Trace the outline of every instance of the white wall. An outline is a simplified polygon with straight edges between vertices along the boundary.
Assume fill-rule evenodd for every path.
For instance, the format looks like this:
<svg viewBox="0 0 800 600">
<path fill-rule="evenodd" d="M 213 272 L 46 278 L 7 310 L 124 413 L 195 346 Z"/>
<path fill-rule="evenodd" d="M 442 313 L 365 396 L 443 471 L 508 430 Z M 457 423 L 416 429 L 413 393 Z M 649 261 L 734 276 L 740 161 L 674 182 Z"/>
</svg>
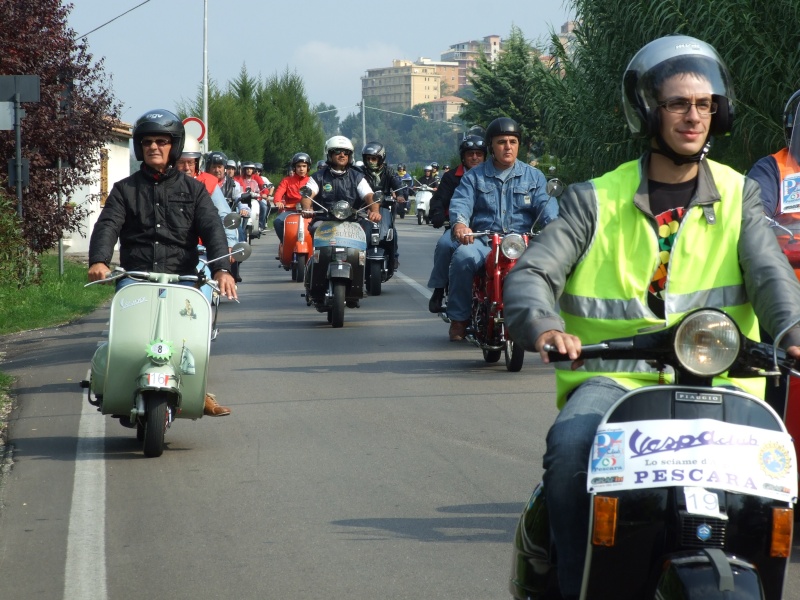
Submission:
<svg viewBox="0 0 800 600">
<path fill-rule="evenodd" d="M 90 195 L 100 195 L 100 167 L 99 162 L 93 176 L 93 181 L 91 185 L 78 189 L 70 199 L 75 204 L 90 209 L 90 213 L 81 224 L 82 235 L 77 232 L 65 235 L 64 242 L 64 253 L 81 254 L 88 253 L 89 239 L 93 228 L 101 209 L 99 197 L 90 200 Z M 129 139 L 115 139 L 105 145 L 108 152 L 108 191 L 110 192 L 114 183 L 130 175 L 130 158 Z"/>
</svg>

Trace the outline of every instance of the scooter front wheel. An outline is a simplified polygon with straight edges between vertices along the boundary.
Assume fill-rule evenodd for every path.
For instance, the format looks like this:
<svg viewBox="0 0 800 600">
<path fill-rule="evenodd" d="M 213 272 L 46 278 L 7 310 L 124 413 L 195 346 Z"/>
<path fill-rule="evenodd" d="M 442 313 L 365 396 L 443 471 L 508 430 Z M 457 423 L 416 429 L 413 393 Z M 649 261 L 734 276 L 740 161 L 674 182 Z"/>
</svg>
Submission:
<svg viewBox="0 0 800 600">
<path fill-rule="evenodd" d="M 368 284 L 368 291 L 371 296 L 377 296 L 381 295 L 382 273 L 382 265 L 377 261 L 369 261 Z"/>
<path fill-rule="evenodd" d="M 168 416 L 166 395 L 159 393 L 150 393 L 146 399 L 146 419 L 144 430 L 143 451 L 145 456 L 150 457 L 158 457 L 162 455 L 164 447 L 164 440 Z"/>
<path fill-rule="evenodd" d="M 525 351 L 523 347 L 518 344 L 516 344 L 510 340 L 507 340 L 504 350 L 505 356 L 505 362 L 507 370 L 511 372 L 517 372 L 521 370 L 523 364 Z"/>
<path fill-rule="evenodd" d="M 298 255 L 295 266 L 293 270 L 293 280 L 300 282 L 304 280 L 304 274 L 306 266 L 306 255 Z"/>
<path fill-rule="evenodd" d="M 344 281 L 335 281 L 333 284 L 333 305 L 330 313 L 331 315 L 331 323 L 333 328 L 339 328 L 343 326 L 344 320 L 346 289 L 346 285 Z"/>
</svg>

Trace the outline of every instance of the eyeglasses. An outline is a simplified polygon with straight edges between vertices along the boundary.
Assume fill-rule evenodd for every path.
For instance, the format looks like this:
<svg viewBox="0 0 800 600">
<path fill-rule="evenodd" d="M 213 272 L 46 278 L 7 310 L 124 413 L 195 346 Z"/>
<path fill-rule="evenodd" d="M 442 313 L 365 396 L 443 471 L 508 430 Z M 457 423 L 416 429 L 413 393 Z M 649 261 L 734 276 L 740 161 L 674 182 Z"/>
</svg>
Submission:
<svg viewBox="0 0 800 600">
<path fill-rule="evenodd" d="M 485 142 L 482 140 L 475 141 L 471 140 L 465 140 L 461 145 L 465 148 L 471 149 L 475 148 L 480 149 L 485 149 Z"/>
<path fill-rule="evenodd" d="M 706 116 L 715 114 L 718 108 L 718 104 L 708 99 L 699 100 L 698 102 L 692 103 L 688 98 L 670 98 L 658 104 L 658 106 L 662 107 L 669 112 L 680 114 L 687 114 L 694 105 L 699 115 Z"/>
<path fill-rule="evenodd" d="M 338 155 L 343 154 L 349 156 L 353 153 L 351 151 L 347 149 L 331 149 L 329 154 Z"/>
<path fill-rule="evenodd" d="M 141 145 L 144 147 L 148 147 L 155 143 L 159 147 L 163 147 L 171 144 L 171 140 L 166 138 L 143 138 L 141 141 Z"/>
</svg>

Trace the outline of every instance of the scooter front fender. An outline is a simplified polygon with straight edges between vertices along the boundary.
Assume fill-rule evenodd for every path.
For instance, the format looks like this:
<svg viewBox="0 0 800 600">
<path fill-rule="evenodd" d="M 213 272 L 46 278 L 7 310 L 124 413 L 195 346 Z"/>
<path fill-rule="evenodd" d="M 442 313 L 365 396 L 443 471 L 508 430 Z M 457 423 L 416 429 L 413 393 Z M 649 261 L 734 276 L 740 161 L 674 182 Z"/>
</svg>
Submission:
<svg viewBox="0 0 800 600">
<path fill-rule="evenodd" d="M 329 280 L 340 279 L 344 279 L 351 281 L 353 277 L 352 270 L 352 265 L 346 262 L 333 262 L 328 264 L 327 277 Z"/>
<path fill-rule="evenodd" d="M 545 501 L 543 484 L 539 484 L 534 490 L 519 520 L 513 541 L 513 554 L 509 590 L 515 599 L 537 599 L 558 598 L 555 567 L 551 558 L 551 543 L 548 507 Z"/>
</svg>

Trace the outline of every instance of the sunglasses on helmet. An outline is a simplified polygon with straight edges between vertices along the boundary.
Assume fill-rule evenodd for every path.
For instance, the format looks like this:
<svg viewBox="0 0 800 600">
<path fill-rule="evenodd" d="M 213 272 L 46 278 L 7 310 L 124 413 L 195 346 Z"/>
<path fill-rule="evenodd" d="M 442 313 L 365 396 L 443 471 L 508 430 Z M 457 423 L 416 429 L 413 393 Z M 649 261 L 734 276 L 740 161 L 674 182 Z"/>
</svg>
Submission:
<svg viewBox="0 0 800 600">
<path fill-rule="evenodd" d="M 480 140 L 476 141 L 472 140 L 465 140 L 462 144 L 463 147 L 470 149 L 474 148 L 477 149 L 482 149 L 486 148 L 484 140 Z"/>
</svg>

